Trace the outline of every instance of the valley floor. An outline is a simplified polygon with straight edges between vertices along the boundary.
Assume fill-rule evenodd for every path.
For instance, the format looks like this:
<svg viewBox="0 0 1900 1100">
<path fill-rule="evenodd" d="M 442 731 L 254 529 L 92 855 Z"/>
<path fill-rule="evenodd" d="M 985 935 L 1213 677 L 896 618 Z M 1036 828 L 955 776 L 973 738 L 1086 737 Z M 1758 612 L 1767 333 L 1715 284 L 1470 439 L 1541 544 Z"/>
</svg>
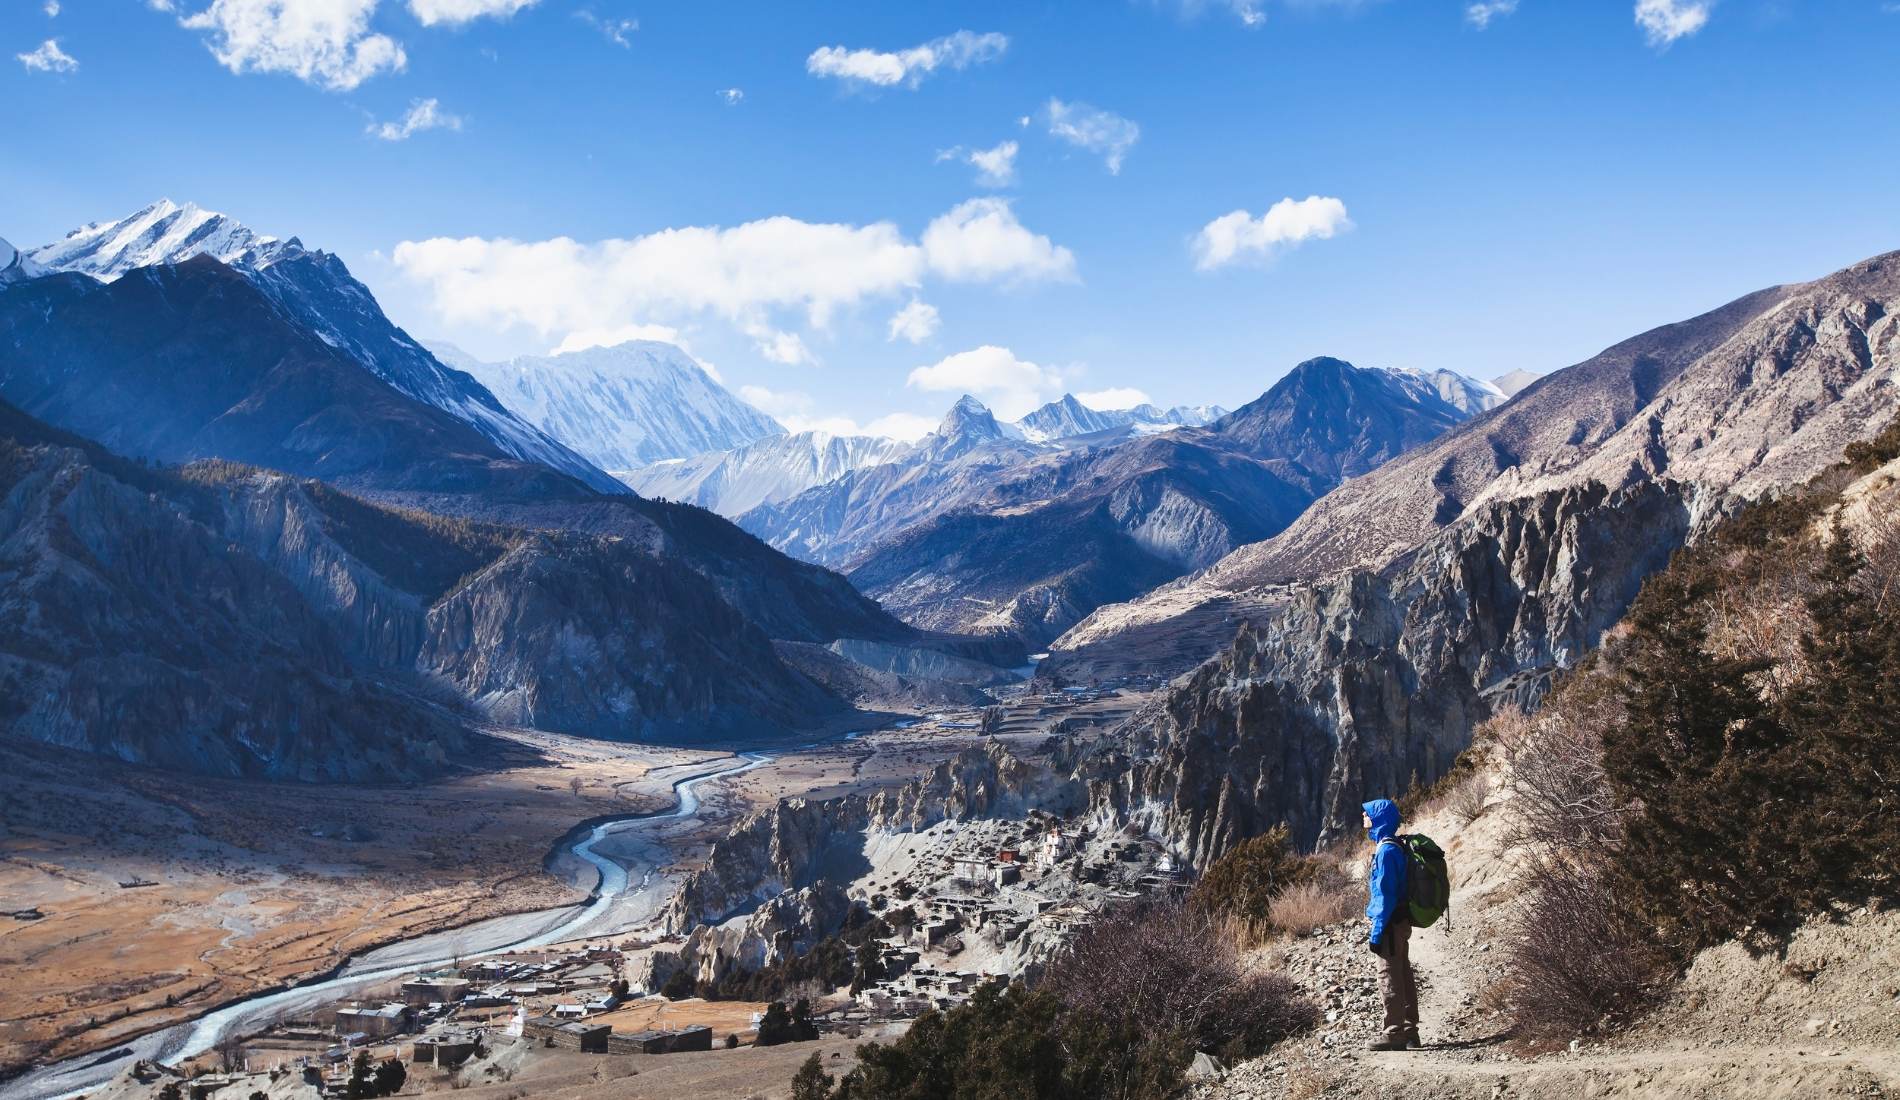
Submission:
<svg viewBox="0 0 1900 1100">
<path fill-rule="evenodd" d="M 521 748 L 513 765 L 434 784 L 403 787 L 311 786 L 183 777 L 118 765 L 73 753 L 0 748 L 11 792 L 0 810 L 0 909 L 16 913 L 0 923 L 0 1071 L 104 1047 L 253 992 L 320 974 L 368 947 L 494 915 L 566 904 L 582 898 L 593 883 L 544 872 L 549 847 L 581 818 L 656 809 L 671 801 L 666 774 L 680 765 L 725 754 L 584 742 L 554 748 L 554 740 L 524 733 L 511 735 Z"/>
<path fill-rule="evenodd" d="M 247 996 L 323 974 L 370 948 L 489 918 L 576 903 L 595 885 L 594 868 L 556 849 L 569 830 L 587 818 L 648 812 L 673 805 L 672 782 L 730 754 L 723 751 L 632 745 L 509 730 L 495 732 L 513 746 L 500 766 L 435 783 L 393 787 L 295 785 L 184 777 L 52 750 L 0 746 L 10 795 L 0 807 L 0 1035 L 0 1075 L 101 1050 Z M 829 796 L 907 781 L 978 740 L 977 714 L 963 711 L 916 718 L 898 727 L 774 751 L 769 763 L 704 789 L 699 815 L 667 828 L 658 849 L 603 853 L 671 879 L 738 815 L 790 795 Z"/>
</svg>

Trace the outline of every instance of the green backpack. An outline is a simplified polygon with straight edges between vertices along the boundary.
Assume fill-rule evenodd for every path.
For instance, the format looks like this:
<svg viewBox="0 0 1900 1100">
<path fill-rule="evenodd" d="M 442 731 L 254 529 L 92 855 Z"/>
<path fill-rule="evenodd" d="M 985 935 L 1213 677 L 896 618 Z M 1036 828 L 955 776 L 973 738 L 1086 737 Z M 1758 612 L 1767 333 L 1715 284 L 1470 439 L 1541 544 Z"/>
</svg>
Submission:
<svg viewBox="0 0 1900 1100">
<path fill-rule="evenodd" d="M 1448 912 L 1450 888 L 1446 855 L 1432 839 L 1421 834 L 1401 834 L 1382 842 L 1398 845 L 1407 858 L 1406 894 L 1412 925 L 1418 928 L 1429 927 Z"/>
</svg>

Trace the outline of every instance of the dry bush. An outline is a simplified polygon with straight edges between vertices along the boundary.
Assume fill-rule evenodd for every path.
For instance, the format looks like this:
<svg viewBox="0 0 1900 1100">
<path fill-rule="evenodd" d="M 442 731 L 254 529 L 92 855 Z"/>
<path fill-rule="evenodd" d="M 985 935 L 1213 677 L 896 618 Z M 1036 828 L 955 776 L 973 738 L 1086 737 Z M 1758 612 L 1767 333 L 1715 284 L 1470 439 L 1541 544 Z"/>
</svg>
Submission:
<svg viewBox="0 0 1900 1100">
<path fill-rule="evenodd" d="M 1473 773 L 1449 789 L 1444 798 L 1442 808 L 1462 826 L 1468 826 L 1484 812 L 1491 789 L 1490 779 L 1482 773 Z"/>
<path fill-rule="evenodd" d="M 1317 929 L 1339 923 L 1352 916 L 1356 908 L 1356 901 L 1352 895 L 1333 882 L 1311 881 L 1287 889 L 1274 898 L 1270 905 L 1269 921 L 1274 929 L 1289 936 L 1298 937 L 1309 935 Z"/>
<path fill-rule="evenodd" d="M 1620 811 L 1603 770 L 1601 730 L 1623 719 L 1611 676 L 1604 672 L 1599 661 L 1591 659 L 1565 679 L 1543 711 L 1530 722 L 1510 751 L 1505 782 L 1512 794 L 1512 824 L 1506 843 L 1540 852 L 1573 852 L 1606 853 L 1620 838 Z"/>
<path fill-rule="evenodd" d="M 1289 1056 L 1285 1068 L 1285 1100 L 1317 1100 L 1345 1081 L 1348 1075 L 1345 1071 L 1316 1060 L 1302 1051 Z"/>
<path fill-rule="evenodd" d="M 1047 969 L 1043 987 L 1075 1010 L 1112 1015 L 1145 1026 L 1168 1026 L 1183 1036 L 1195 1049 L 1236 1057 L 1254 1055 L 1283 1038 L 1311 1027 L 1317 1016 L 1316 1009 L 1286 976 L 1252 967 L 1244 958 L 1236 926 L 1204 907 L 1171 898 L 1110 913 L 1078 935 L 1069 952 Z"/>
<path fill-rule="evenodd" d="M 1552 1048 L 1643 1009 L 1673 972 L 1670 960 L 1629 918 L 1601 870 L 1552 858 L 1540 858 L 1531 861 L 1525 871 L 1531 890 L 1509 920 L 1503 937 L 1510 970 L 1491 995 L 1512 1022 L 1514 1036 L 1536 1048 Z"/>
</svg>

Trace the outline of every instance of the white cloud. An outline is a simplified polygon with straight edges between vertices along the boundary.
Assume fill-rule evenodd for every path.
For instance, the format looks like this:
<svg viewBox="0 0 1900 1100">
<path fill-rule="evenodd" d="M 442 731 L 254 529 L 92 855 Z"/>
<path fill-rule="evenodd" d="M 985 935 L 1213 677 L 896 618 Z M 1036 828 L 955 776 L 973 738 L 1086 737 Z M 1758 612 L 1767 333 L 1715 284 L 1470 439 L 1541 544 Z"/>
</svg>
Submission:
<svg viewBox="0 0 1900 1100">
<path fill-rule="evenodd" d="M 1063 372 L 1017 358 L 1008 348 L 986 345 L 972 350 L 953 354 L 932 365 L 914 368 L 907 377 L 907 385 L 924 391 L 970 393 L 983 399 L 998 417 L 1012 420 L 1023 416 L 1059 394 L 1063 383 Z"/>
<path fill-rule="evenodd" d="M 815 401 L 808 394 L 798 391 L 775 391 L 762 386 L 744 385 L 739 388 L 739 397 L 770 415 L 792 432 L 821 431 L 838 436 L 880 436 L 914 442 L 935 428 L 935 421 L 915 414 L 900 412 L 887 414 L 862 425 L 847 416 L 814 416 Z"/>
<path fill-rule="evenodd" d="M 912 413 L 896 412 L 874 419 L 863 426 L 862 434 L 883 436 L 910 442 L 914 442 L 933 431 L 939 421 Z"/>
<path fill-rule="evenodd" d="M 1255 28 L 1265 25 L 1266 17 L 1259 0 L 1224 0 L 1223 6 L 1231 10 L 1244 26 Z"/>
<path fill-rule="evenodd" d="M 1311 239 L 1326 239 L 1352 228 L 1344 203 L 1337 198 L 1310 196 L 1302 201 L 1284 197 L 1257 218 L 1244 209 L 1231 212 L 1208 223 L 1199 233 L 1194 243 L 1197 269 L 1210 270 L 1242 258 L 1244 253 L 1264 258 L 1277 250 Z"/>
<path fill-rule="evenodd" d="M 1636 0 L 1633 17 L 1652 47 L 1665 48 L 1678 39 L 1697 32 L 1707 23 L 1714 0 Z"/>
<path fill-rule="evenodd" d="M 75 71 L 79 67 L 77 61 L 62 50 L 58 44 L 58 39 L 54 38 L 46 40 L 34 51 L 16 54 L 17 59 L 30 71 L 67 73 Z"/>
<path fill-rule="evenodd" d="M 537 0 L 408 0 L 408 8 L 424 26 L 443 24 L 458 26 L 486 17 L 505 19 L 534 4 Z"/>
<path fill-rule="evenodd" d="M 734 106 L 742 102 L 744 95 L 743 89 L 736 87 L 722 88 L 715 93 L 729 106 Z"/>
<path fill-rule="evenodd" d="M 901 338 L 913 344 L 921 343 L 936 333 L 940 326 L 940 315 L 935 307 L 918 299 L 912 299 L 889 319 L 887 340 L 894 341 Z"/>
<path fill-rule="evenodd" d="M 753 324 L 746 327 L 747 334 L 754 339 L 756 349 L 762 357 L 772 362 L 786 365 L 813 364 L 817 360 L 798 334 L 774 329 L 764 324 Z"/>
<path fill-rule="evenodd" d="M 1116 387 L 1103 390 L 1078 393 L 1074 395 L 1080 403 L 1092 409 L 1107 411 L 1128 409 L 1140 405 L 1151 403 L 1151 399 L 1145 391 L 1131 387 Z"/>
<path fill-rule="evenodd" d="M 292 74 L 306 82 L 336 91 L 352 90 L 377 73 L 403 70 L 407 57 L 401 45 L 387 35 L 370 32 L 368 24 L 378 0 L 214 0 L 206 10 L 180 20 L 184 27 L 207 32 L 208 45 L 219 62 L 236 74 L 249 71 Z"/>
<path fill-rule="evenodd" d="M 409 110 L 401 120 L 372 123 L 365 129 L 367 133 L 383 141 L 392 142 L 404 141 L 418 132 L 436 129 L 459 131 L 464 123 L 462 118 L 441 110 L 437 98 L 413 100 Z"/>
<path fill-rule="evenodd" d="M 1074 278 L 1073 254 L 1021 225 L 1005 200 L 972 199 L 931 222 L 919 240 L 910 240 L 889 221 L 863 225 L 810 223 L 781 215 L 730 227 L 691 226 L 587 244 L 563 237 L 540 241 L 469 237 L 403 241 L 392 250 L 391 261 L 406 278 L 424 287 L 440 320 L 453 326 L 526 327 L 545 337 L 625 326 L 628 322 L 677 323 L 702 313 L 720 317 L 757 342 L 763 355 L 775 361 L 809 361 L 812 355 L 796 332 L 786 332 L 786 312 L 801 316 L 814 329 L 825 329 L 836 311 L 915 292 L 932 276 L 958 281 L 1016 282 L 1045 278 Z"/>
<path fill-rule="evenodd" d="M 905 83 L 914 88 L 929 74 L 940 68 L 958 70 L 1000 58 L 1009 45 L 1007 37 L 999 33 L 976 34 L 967 30 L 960 31 L 908 49 L 890 52 L 829 46 L 817 49 L 808 57 L 806 67 L 811 75 L 840 79 L 848 82 L 878 86 L 891 86 Z"/>
<path fill-rule="evenodd" d="M 1467 4 L 1465 11 L 1465 20 L 1478 29 L 1485 29 L 1495 19 L 1512 14 L 1517 10 L 1518 0 L 1475 0 Z"/>
<path fill-rule="evenodd" d="M 978 181 L 986 186 L 1000 187 L 1009 185 L 1015 178 L 1015 159 L 1019 151 L 1019 145 L 1015 140 L 1004 141 L 989 149 L 972 150 L 967 157 L 968 162 L 978 169 Z"/>
<path fill-rule="evenodd" d="M 576 330 L 568 333 L 559 344 L 550 350 L 549 355 L 559 355 L 594 347 L 610 347 L 636 340 L 650 340 L 683 346 L 680 330 L 670 326 L 655 324 L 627 324 L 613 327 Z"/>
<path fill-rule="evenodd" d="M 1138 140 L 1140 132 L 1138 124 L 1111 112 L 1079 102 L 1067 103 L 1052 97 L 1044 109 L 1050 134 L 1070 144 L 1102 156 L 1111 174 L 1118 174 L 1126 154 Z"/>
<path fill-rule="evenodd" d="M 976 183 L 991 187 L 1002 187 L 1013 183 L 1015 178 L 1014 162 L 1020 148 L 1019 142 L 1007 140 L 989 149 L 967 149 L 960 145 L 938 151 L 935 156 L 935 163 L 953 162 L 972 165 L 978 169 Z"/>
<path fill-rule="evenodd" d="M 1074 256 L 1067 248 L 1056 245 L 1047 237 L 1032 232 L 1019 223 L 1007 199 L 979 198 L 968 200 L 930 222 L 921 239 L 931 269 L 949 279 L 960 281 L 986 281 L 996 279 L 1074 279 L 1075 272 Z"/>
<path fill-rule="evenodd" d="M 632 42 L 631 36 L 639 30 L 639 21 L 633 18 L 606 19 L 598 16 L 590 10 L 584 9 L 576 12 L 576 17 L 599 31 L 608 39 L 623 48 L 631 48 Z"/>
<path fill-rule="evenodd" d="M 146 0 L 147 5 L 151 10 L 165 13 L 169 13 L 175 11 L 175 6 L 172 0 Z"/>
<path fill-rule="evenodd" d="M 43 13 L 49 18 L 53 18 L 57 17 L 61 10 L 61 6 L 58 0 L 46 0 L 42 7 Z"/>
</svg>

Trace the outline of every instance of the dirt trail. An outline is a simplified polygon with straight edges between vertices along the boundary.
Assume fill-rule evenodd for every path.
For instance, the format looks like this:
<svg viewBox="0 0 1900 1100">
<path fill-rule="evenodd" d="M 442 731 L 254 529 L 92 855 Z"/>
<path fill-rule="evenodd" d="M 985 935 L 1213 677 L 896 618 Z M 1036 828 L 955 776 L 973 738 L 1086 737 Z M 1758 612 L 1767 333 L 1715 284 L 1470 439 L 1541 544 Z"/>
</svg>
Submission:
<svg viewBox="0 0 1900 1100">
<path fill-rule="evenodd" d="M 1486 1100 L 1572 1100 L 1576 1098 L 1658 1098 L 1662 1100 L 1809 1100 L 1813 1098 L 1900 1098 L 1900 914 L 1860 912 L 1810 924 L 1778 955 L 1758 958 L 1733 945 L 1705 952 L 1659 1009 L 1626 1036 L 1536 1058 L 1524 1058 L 1510 1048 L 1503 1021 L 1485 1009 L 1484 991 L 1500 976 L 1499 935 L 1519 888 L 1504 838 L 1504 807 L 1494 795 L 1485 812 L 1467 826 L 1442 813 L 1405 826 L 1434 836 L 1446 847 L 1455 880 L 1451 924 L 1415 932 L 1411 953 L 1421 981 L 1421 1051 L 1368 1052 L 1380 1018 L 1376 960 L 1365 951 L 1362 920 L 1331 928 L 1268 952 L 1262 963 L 1284 969 L 1322 1002 L 1328 1017 L 1314 1035 L 1235 1068 L 1196 1089 L 1196 1100 L 1293 1100 L 1416 1097 Z"/>
</svg>

